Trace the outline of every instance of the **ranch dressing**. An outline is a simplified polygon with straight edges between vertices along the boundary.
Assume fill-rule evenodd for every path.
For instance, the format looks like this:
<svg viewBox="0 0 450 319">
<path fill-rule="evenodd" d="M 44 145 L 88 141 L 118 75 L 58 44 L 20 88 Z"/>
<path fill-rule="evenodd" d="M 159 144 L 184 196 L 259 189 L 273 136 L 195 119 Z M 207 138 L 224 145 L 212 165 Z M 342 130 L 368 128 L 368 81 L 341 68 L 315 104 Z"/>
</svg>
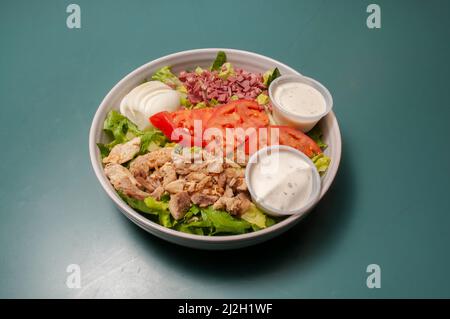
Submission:
<svg viewBox="0 0 450 319">
<path fill-rule="evenodd" d="M 317 116 L 324 113 L 326 110 L 326 101 L 322 94 L 315 88 L 307 84 L 299 82 L 287 82 L 283 83 L 280 83 L 276 88 L 274 92 L 274 98 L 279 106 L 286 111 L 299 116 L 306 117 L 310 117 Z"/>
<path fill-rule="evenodd" d="M 286 213 L 295 211 L 300 209 L 309 201 L 312 191 L 313 178 L 311 166 L 301 157 L 297 154 L 291 151 L 281 150 L 275 150 L 270 153 L 263 154 L 253 166 L 249 178 L 255 200 L 263 205 L 282 211 Z"/>
</svg>

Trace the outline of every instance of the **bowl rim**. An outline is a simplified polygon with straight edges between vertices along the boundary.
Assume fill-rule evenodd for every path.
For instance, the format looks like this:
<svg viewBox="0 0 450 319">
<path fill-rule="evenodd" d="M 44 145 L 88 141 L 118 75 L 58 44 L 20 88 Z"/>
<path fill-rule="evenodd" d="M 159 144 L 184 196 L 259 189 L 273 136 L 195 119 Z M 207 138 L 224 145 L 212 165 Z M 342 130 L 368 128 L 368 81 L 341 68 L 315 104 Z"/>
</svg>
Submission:
<svg viewBox="0 0 450 319">
<path fill-rule="evenodd" d="M 242 50 L 226 48 L 201 48 L 182 51 L 166 55 L 148 62 L 138 67 L 129 73 L 113 86 L 103 99 L 96 111 L 90 128 L 89 137 L 89 151 L 92 167 L 96 176 L 104 190 L 107 194 L 126 216 L 145 229 L 151 228 L 156 231 L 166 235 L 197 242 L 220 243 L 251 240 L 278 231 L 304 217 L 308 212 L 300 214 L 292 215 L 270 227 L 253 232 L 242 234 L 232 235 L 206 236 L 184 233 L 173 229 L 167 228 L 148 219 L 125 203 L 111 185 L 104 174 L 97 145 L 97 132 L 102 130 L 104 118 L 102 118 L 104 111 L 108 106 L 107 102 L 110 98 L 121 86 L 152 65 L 160 63 L 170 59 L 187 57 L 193 54 L 214 54 L 220 51 L 251 57 L 257 57 L 279 65 L 293 73 L 302 76 L 298 71 L 281 62 L 266 56 L 253 52 Z M 341 157 L 342 147 L 341 136 L 339 126 L 337 120 L 333 111 L 331 110 L 326 117 L 330 117 L 334 123 L 337 135 L 336 148 L 336 155 L 333 159 L 337 169 L 327 172 L 330 182 L 321 189 L 320 195 L 315 202 L 314 207 L 320 201 L 333 183 L 338 170 Z"/>
</svg>

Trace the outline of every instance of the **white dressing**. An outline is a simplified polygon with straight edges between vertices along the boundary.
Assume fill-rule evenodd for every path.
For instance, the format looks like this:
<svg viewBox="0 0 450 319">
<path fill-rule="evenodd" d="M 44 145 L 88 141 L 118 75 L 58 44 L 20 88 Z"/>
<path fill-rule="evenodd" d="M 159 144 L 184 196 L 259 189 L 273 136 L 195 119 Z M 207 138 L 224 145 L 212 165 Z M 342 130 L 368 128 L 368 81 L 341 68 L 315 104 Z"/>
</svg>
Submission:
<svg viewBox="0 0 450 319">
<path fill-rule="evenodd" d="M 164 111 L 172 112 L 180 108 L 180 97 L 178 92 L 167 85 L 159 81 L 149 81 L 138 86 L 129 92 L 122 100 L 120 106 L 120 112 L 137 125 L 139 129 L 144 130 L 152 126 L 148 118 L 159 112 Z"/>
<path fill-rule="evenodd" d="M 318 116 L 326 112 L 326 102 L 324 96 L 316 89 L 310 85 L 300 82 L 294 81 L 290 82 L 280 83 L 274 91 L 274 98 L 279 106 L 286 111 L 299 116 L 306 117 Z"/>
<path fill-rule="evenodd" d="M 264 154 L 260 154 L 258 161 L 254 164 L 249 172 L 249 180 L 252 191 L 252 195 L 256 201 L 260 204 L 286 213 L 298 211 L 310 200 L 313 189 L 313 174 L 311 166 L 301 156 L 294 152 L 287 150 L 273 150 L 272 152 Z"/>
</svg>

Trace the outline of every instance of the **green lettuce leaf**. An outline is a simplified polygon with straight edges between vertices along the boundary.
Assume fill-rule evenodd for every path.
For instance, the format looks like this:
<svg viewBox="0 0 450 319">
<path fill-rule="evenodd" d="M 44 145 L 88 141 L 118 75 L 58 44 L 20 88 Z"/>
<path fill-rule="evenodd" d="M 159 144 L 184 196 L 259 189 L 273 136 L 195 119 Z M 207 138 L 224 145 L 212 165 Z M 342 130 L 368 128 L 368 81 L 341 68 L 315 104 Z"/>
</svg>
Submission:
<svg viewBox="0 0 450 319">
<path fill-rule="evenodd" d="M 199 75 L 203 73 L 205 71 L 199 66 L 197 66 L 194 71 L 195 73 Z"/>
<path fill-rule="evenodd" d="M 163 226 L 169 228 L 170 228 L 174 225 L 174 221 L 172 219 L 171 215 L 169 211 L 165 211 L 163 212 L 159 212 L 159 223 Z"/>
<path fill-rule="evenodd" d="M 260 210 L 252 203 L 250 207 L 245 213 L 241 215 L 241 218 L 252 224 L 257 226 L 261 229 L 266 227 L 266 215 Z"/>
<path fill-rule="evenodd" d="M 167 212 L 169 208 L 169 206 L 167 202 L 158 201 L 152 197 L 146 197 L 144 201 L 145 205 L 150 209 L 158 213 L 163 212 Z"/>
<path fill-rule="evenodd" d="M 281 74 L 277 67 L 275 69 L 265 72 L 263 76 L 263 84 L 268 88 L 273 80 L 274 80 L 280 76 L 281 76 Z"/>
<path fill-rule="evenodd" d="M 158 215 L 158 212 L 150 208 L 145 204 L 144 200 L 138 200 L 125 195 L 121 192 L 118 192 L 120 196 L 129 206 L 138 211 L 154 215 Z"/>
<path fill-rule="evenodd" d="M 197 215 L 199 214 L 201 210 L 200 209 L 197 205 L 192 205 L 186 214 L 185 213 L 184 219 L 185 221 L 189 221 L 192 217 Z"/>
<path fill-rule="evenodd" d="M 217 101 L 218 100 L 214 98 L 210 100 L 209 103 L 211 106 L 215 106 L 221 104 Z"/>
<path fill-rule="evenodd" d="M 164 66 L 158 70 L 152 75 L 151 79 L 153 80 L 162 82 L 174 88 L 176 88 L 183 85 L 182 84 L 182 83 L 175 74 L 173 74 L 170 67 L 168 66 Z"/>
<path fill-rule="evenodd" d="M 160 131 L 156 129 L 149 129 L 144 132 L 141 136 L 141 143 L 140 154 L 144 154 L 150 151 L 152 151 L 156 149 L 156 148 L 163 147 L 168 141 L 164 134 Z"/>
<path fill-rule="evenodd" d="M 331 162 L 331 158 L 322 153 L 315 156 L 311 159 L 315 165 L 319 173 L 322 174 L 327 170 Z"/>
<path fill-rule="evenodd" d="M 256 100 L 259 105 L 264 105 L 269 103 L 269 96 L 265 95 L 267 94 L 262 93 L 257 96 Z"/>
<path fill-rule="evenodd" d="M 323 134 L 321 129 L 319 125 L 317 125 L 307 133 L 308 136 L 315 141 L 322 150 L 326 149 L 328 145 L 324 142 L 322 138 Z"/>
<path fill-rule="evenodd" d="M 277 221 L 275 219 L 268 216 L 266 216 L 266 227 L 269 227 L 277 223 Z"/>
<path fill-rule="evenodd" d="M 198 103 L 194 106 L 193 107 L 192 109 L 201 109 L 206 108 L 209 106 L 204 102 L 200 102 Z"/>
<path fill-rule="evenodd" d="M 191 108 L 192 106 L 187 98 L 187 90 L 186 88 L 176 75 L 172 73 L 170 66 L 164 66 L 158 70 L 152 75 L 151 79 L 153 80 L 162 82 L 177 90 L 180 94 L 180 104 L 187 108 Z"/>
<path fill-rule="evenodd" d="M 169 141 L 162 132 L 154 128 L 143 131 L 139 130 L 136 125 L 127 118 L 115 110 L 111 110 L 108 114 L 104 122 L 104 130 L 113 140 L 107 144 L 98 143 L 97 145 L 103 158 L 107 156 L 115 145 L 124 143 L 135 137 L 141 137 L 141 145 L 140 154 L 143 154 L 156 148 L 164 146 Z"/>
<path fill-rule="evenodd" d="M 209 207 L 201 210 L 203 221 L 210 222 L 214 228 L 213 234 L 222 233 L 237 234 L 241 234 L 247 232 L 247 230 L 251 229 L 251 224 L 244 220 L 235 218 L 228 213 L 223 211 L 214 210 L 212 207 Z"/>
<path fill-rule="evenodd" d="M 192 107 L 192 105 L 187 97 L 183 96 L 181 96 L 180 99 L 180 104 L 186 108 L 189 109 L 193 108 Z"/>
<path fill-rule="evenodd" d="M 225 80 L 230 76 L 235 74 L 233 66 L 228 62 L 226 62 L 220 67 L 220 71 L 218 75 L 221 79 Z"/>
<path fill-rule="evenodd" d="M 227 58 L 225 52 L 223 51 L 219 51 L 217 54 L 216 58 L 211 67 L 211 69 L 212 71 L 217 70 L 219 70 L 223 64 L 227 62 Z"/>
<path fill-rule="evenodd" d="M 145 204 L 148 208 L 150 210 L 157 213 L 159 218 L 159 223 L 164 226 L 168 228 L 171 228 L 174 224 L 174 222 L 171 216 L 169 209 L 169 205 L 167 202 L 159 201 L 155 199 L 152 197 L 147 197 L 144 201 Z"/>
<path fill-rule="evenodd" d="M 128 119 L 117 111 L 111 110 L 108 114 L 104 122 L 104 128 L 103 126 L 104 131 L 111 135 L 114 139 L 119 144 L 139 135 L 142 134 L 135 124 Z"/>
<path fill-rule="evenodd" d="M 108 156 L 111 150 L 111 149 L 108 145 L 100 143 L 97 143 L 97 147 L 99 148 L 100 154 L 102 159 Z"/>
<path fill-rule="evenodd" d="M 201 235 L 210 235 L 212 232 L 212 225 L 210 221 L 198 220 L 196 220 L 191 222 L 182 224 L 177 227 L 177 230 L 187 233 Z"/>
</svg>

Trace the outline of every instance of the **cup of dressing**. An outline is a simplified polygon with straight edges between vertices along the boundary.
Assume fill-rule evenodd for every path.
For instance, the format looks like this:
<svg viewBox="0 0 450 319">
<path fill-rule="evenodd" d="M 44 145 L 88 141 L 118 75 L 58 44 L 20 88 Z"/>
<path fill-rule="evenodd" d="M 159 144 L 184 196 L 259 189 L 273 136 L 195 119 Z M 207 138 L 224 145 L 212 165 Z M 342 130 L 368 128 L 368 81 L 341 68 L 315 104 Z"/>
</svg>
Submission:
<svg viewBox="0 0 450 319">
<path fill-rule="evenodd" d="M 282 125 L 286 125 L 294 127 L 304 132 L 308 132 L 316 125 L 318 121 L 329 113 L 333 106 L 333 100 L 331 95 L 327 88 L 317 81 L 309 77 L 294 75 L 283 75 L 273 81 L 270 85 L 268 91 L 273 110 L 273 117 L 277 124 Z"/>
<path fill-rule="evenodd" d="M 316 204 L 319 198 L 321 187 L 321 180 L 318 172 L 313 162 L 306 155 L 294 148 L 282 145 L 273 145 L 261 149 L 251 156 L 246 167 L 245 176 L 246 183 L 253 202 L 262 210 L 272 216 L 283 216 L 306 213 Z"/>
</svg>

